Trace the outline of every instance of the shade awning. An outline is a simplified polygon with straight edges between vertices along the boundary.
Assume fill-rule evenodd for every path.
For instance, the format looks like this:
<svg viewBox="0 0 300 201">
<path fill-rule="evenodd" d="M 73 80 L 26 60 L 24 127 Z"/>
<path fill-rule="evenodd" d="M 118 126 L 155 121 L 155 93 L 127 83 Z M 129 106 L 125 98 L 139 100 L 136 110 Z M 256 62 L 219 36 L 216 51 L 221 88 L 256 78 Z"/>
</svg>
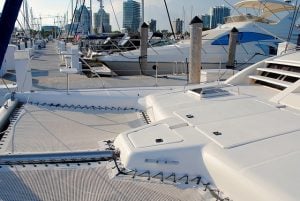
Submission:
<svg viewBox="0 0 300 201">
<path fill-rule="evenodd" d="M 235 6 L 237 9 L 244 8 L 254 9 L 258 10 L 262 10 L 262 16 L 267 17 L 275 13 L 286 11 L 288 11 L 295 10 L 295 6 L 291 4 L 274 0 L 245 0 L 235 4 Z"/>
</svg>

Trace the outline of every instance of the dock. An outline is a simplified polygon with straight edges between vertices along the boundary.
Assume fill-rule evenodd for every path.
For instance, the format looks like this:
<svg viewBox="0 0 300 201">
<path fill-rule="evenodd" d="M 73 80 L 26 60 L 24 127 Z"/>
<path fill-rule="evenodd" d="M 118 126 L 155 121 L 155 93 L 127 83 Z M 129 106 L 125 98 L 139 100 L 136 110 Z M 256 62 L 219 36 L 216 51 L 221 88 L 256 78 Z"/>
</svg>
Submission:
<svg viewBox="0 0 300 201">
<path fill-rule="evenodd" d="M 170 86 L 182 86 L 186 84 L 186 75 L 170 75 L 160 76 L 156 79 L 155 77 L 142 75 L 138 76 L 103 76 L 102 77 L 100 73 L 100 78 L 96 76 L 89 78 L 83 73 L 70 75 L 70 89 L 88 89 L 111 88 L 136 87 Z M 66 89 L 66 74 L 60 72 L 59 70 L 62 66 L 59 57 L 56 50 L 56 46 L 54 42 L 48 42 L 46 48 L 40 50 L 36 50 L 33 56 L 30 61 L 31 70 L 33 81 L 33 90 L 62 90 Z M 12 84 L 16 81 L 15 78 L 14 72 L 11 72 L 11 74 L 7 74 L 3 79 L 8 84 Z M 2 82 L 0 85 L 4 85 Z"/>
</svg>

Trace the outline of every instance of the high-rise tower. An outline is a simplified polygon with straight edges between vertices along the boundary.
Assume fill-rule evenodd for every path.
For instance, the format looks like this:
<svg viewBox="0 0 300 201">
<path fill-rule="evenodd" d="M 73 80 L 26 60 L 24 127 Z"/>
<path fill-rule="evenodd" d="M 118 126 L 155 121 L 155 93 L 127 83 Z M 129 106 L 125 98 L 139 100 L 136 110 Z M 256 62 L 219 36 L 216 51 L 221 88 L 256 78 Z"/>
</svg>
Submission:
<svg viewBox="0 0 300 201">
<path fill-rule="evenodd" d="M 125 0 L 123 3 L 123 28 L 125 28 L 129 31 L 127 32 L 138 32 L 139 26 L 140 28 L 141 12 L 141 6 L 139 2 L 132 0 Z"/>
</svg>

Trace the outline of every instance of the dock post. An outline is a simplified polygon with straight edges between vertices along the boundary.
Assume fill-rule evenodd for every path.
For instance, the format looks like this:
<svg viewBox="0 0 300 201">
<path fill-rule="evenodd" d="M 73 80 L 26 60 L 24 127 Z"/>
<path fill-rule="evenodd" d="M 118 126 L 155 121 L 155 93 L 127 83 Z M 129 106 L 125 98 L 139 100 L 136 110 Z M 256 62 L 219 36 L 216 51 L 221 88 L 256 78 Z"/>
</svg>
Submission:
<svg viewBox="0 0 300 201">
<path fill-rule="evenodd" d="M 140 73 L 142 76 L 144 70 L 147 68 L 147 56 L 148 40 L 148 30 L 149 26 L 144 22 L 141 26 L 141 35 L 140 52 Z"/>
<path fill-rule="evenodd" d="M 29 50 L 19 50 L 14 53 L 15 60 L 15 64 L 16 76 L 17 86 L 18 92 L 27 92 L 31 90 L 32 88 L 32 79 L 31 68 L 29 64 Z"/>
<path fill-rule="evenodd" d="M 201 58 L 202 38 L 202 31 L 203 23 L 201 19 L 197 16 L 192 19 L 192 20 L 190 24 L 191 30 L 191 34 L 190 39 L 191 37 L 190 44 L 191 42 L 190 51 L 190 60 L 189 79 L 189 84 L 199 84 L 200 82 L 201 68 Z"/>
<path fill-rule="evenodd" d="M 235 63 L 236 48 L 238 41 L 238 35 L 239 31 L 234 27 L 231 31 L 230 33 L 229 40 L 228 56 L 228 60 L 226 66 L 227 69 L 234 69 Z"/>
</svg>

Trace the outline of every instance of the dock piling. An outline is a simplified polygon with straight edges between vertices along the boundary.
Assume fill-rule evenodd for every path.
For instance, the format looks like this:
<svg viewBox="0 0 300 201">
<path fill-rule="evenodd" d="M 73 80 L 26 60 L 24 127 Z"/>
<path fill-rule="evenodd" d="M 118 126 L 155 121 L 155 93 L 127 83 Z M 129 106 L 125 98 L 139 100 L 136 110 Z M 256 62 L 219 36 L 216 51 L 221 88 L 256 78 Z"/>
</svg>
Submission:
<svg viewBox="0 0 300 201">
<path fill-rule="evenodd" d="M 239 31 L 234 27 L 231 31 L 230 33 L 229 40 L 228 58 L 228 63 L 227 61 L 226 68 L 229 69 L 234 69 L 235 63 L 236 48 L 238 41 L 238 35 Z"/>
<path fill-rule="evenodd" d="M 189 79 L 189 83 L 192 84 L 199 84 L 200 82 L 201 68 L 201 58 L 202 38 L 202 31 L 203 23 L 201 19 L 197 16 L 195 17 L 194 17 L 190 24 L 191 30 L 191 38 L 190 43 L 191 41 L 190 52 L 190 60 Z"/>
<path fill-rule="evenodd" d="M 148 30 L 149 26 L 144 22 L 141 26 L 141 36 L 140 53 L 140 72 L 141 76 L 143 74 L 143 70 L 146 69 L 147 65 L 147 56 L 148 40 Z"/>
</svg>

